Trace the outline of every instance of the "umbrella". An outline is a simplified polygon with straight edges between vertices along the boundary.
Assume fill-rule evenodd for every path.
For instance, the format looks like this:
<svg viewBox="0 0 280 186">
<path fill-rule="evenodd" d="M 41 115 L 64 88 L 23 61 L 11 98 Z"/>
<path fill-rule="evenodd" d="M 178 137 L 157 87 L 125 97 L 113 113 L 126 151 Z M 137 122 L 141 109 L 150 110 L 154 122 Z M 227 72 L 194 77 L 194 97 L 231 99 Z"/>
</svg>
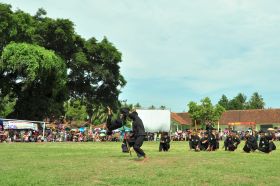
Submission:
<svg viewBox="0 0 280 186">
<path fill-rule="evenodd" d="M 99 131 L 102 133 L 106 133 L 106 130 L 102 129 L 104 130 Z"/>
<path fill-rule="evenodd" d="M 266 130 L 270 131 L 274 131 L 274 129 L 273 128 L 269 128 Z"/>
<path fill-rule="evenodd" d="M 128 132 L 132 131 L 132 129 L 128 127 L 124 126 L 117 129 L 118 130 Z"/>
<path fill-rule="evenodd" d="M 72 130 L 68 127 L 65 128 L 66 131 L 69 131 Z"/>
<path fill-rule="evenodd" d="M 102 133 L 101 132 L 100 137 L 103 137 L 107 135 L 103 133 Z"/>
</svg>

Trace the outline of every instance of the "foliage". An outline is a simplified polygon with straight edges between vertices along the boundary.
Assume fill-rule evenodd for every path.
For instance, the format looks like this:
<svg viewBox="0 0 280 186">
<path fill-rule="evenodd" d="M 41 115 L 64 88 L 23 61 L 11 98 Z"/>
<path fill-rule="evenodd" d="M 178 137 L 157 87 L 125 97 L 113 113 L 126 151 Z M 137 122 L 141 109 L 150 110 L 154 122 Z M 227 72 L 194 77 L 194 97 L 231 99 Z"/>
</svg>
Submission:
<svg viewBox="0 0 280 186">
<path fill-rule="evenodd" d="M 67 75 L 65 93 L 72 99 L 80 99 L 86 107 L 87 112 L 90 118 L 93 116 L 93 111 L 96 107 L 105 106 L 110 106 L 115 109 L 120 106 L 118 99 L 121 89 L 126 83 L 125 79 L 120 73 L 120 68 L 119 63 L 122 61 L 121 54 L 117 49 L 106 37 L 99 42 L 93 37 L 87 40 L 78 35 L 75 31 L 73 22 L 67 19 L 54 19 L 47 17 L 47 13 L 44 9 L 40 8 L 34 16 L 19 10 L 13 12 L 10 5 L 0 4 L 0 57 L 2 54 L 3 50 L 10 42 L 23 43 L 28 43 L 36 46 L 40 46 L 48 50 L 52 50 L 55 54 L 63 62 L 67 69 Z M 33 60 L 40 60 L 38 56 L 33 58 L 29 57 L 31 61 L 24 60 L 24 63 L 28 65 L 28 68 L 24 70 L 29 73 L 25 78 L 26 81 L 32 81 L 36 76 L 36 71 L 32 72 L 33 69 L 38 70 L 39 68 Z M 42 109 L 36 108 L 29 108 L 34 110 L 34 112 L 38 112 L 38 117 L 29 116 L 34 119 L 46 115 L 46 113 L 40 113 Z M 8 92 L 3 92 L 5 88 L 3 82 L 0 86 L 0 97 L 4 97 Z M 9 56 L 10 59 L 15 58 L 25 59 L 25 53 L 22 52 L 17 54 L 23 56 Z M 54 102 L 54 108 L 63 108 L 63 103 Z M 4 81 L 3 70 L 0 74 L 0 82 Z M 32 93 L 40 94 L 35 88 Z M 49 105 L 47 103 L 41 102 L 45 107 Z M 6 51 L 11 48 L 7 47 L 5 53 L 13 53 Z M 24 100 L 31 96 L 26 94 Z M 17 104 L 18 109 L 24 109 L 18 106 L 21 104 Z M 15 64 L 16 67 L 21 64 Z"/>
<path fill-rule="evenodd" d="M 157 108 L 153 105 L 152 105 L 148 108 L 152 110 L 153 110 Z"/>
<path fill-rule="evenodd" d="M 227 95 L 222 95 L 221 99 L 219 100 L 218 104 L 222 106 L 223 106 L 227 111 L 229 107 L 229 101 L 227 97 L 225 96 Z"/>
<path fill-rule="evenodd" d="M 229 106 L 229 110 L 244 110 L 246 107 L 246 100 L 247 98 L 244 94 L 240 93 L 238 95 L 231 100 L 230 99 Z"/>
<path fill-rule="evenodd" d="M 84 121 L 86 120 L 88 116 L 86 110 L 86 106 L 82 105 L 81 101 L 79 100 L 75 100 L 71 99 L 64 103 L 64 105 L 65 115 L 66 119 L 72 121 L 72 120 L 79 121 Z"/>
<path fill-rule="evenodd" d="M 248 103 L 248 109 L 264 109 L 265 103 L 261 95 L 259 95 L 256 91 L 251 97 Z"/>
<path fill-rule="evenodd" d="M 105 123 L 107 118 L 107 112 L 108 112 L 106 107 L 100 106 L 99 107 L 95 107 L 93 110 L 92 123 L 95 125 L 97 125 Z"/>
<path fill-rule="evenodd" d="M 263 109 L 265 105 L 265 103 L 261 95 L 258 94 L 260 93 L 254 92 L 249 101 L 246 101 L 247 99 L 246 95 L 239 93 L 237 96 L 230 100 L 224 95 L 222 95 L 222 96 L 218 103 L 222 106 L 227 110 L 236 110 L 255 109 Z"/>
<path fill-rule="evenodd" d="M 6 118 L 8 115 L 14 111 L 14 107 L 16 103 L 16 100 L 14 99 L 10 99 L 10 96 L 8 95 L 3 98 L 0 98 L 0 117 Z"/>
<path fill-rule="evenodd" d="M 141 107 L 140 103 L 136 103 L 134 106 L 134 108 L 139 109 L 141 109 L 142 105 Z"/>
<path fill-rule="evenodd" d="M 4 97 L 8 95 L 12 98 L 16 99 L 14 110 L 9 117 L 15 117 L 19 119 L 31 119 L 39 120 L 50 115 L 57 115 L 62 113 L 63 111 L 62 105 L 66 96 L 65 88 L 66 84 L 66 67 L 62 60 L 52 51 L 47 50 L 40 46 L 23 43 L 11 43 L 4 48 L 0 61 L 1 86 L 1 97 Z"/>
<path fill-rule="evenodd" d="M 188 114 L 189 112 L 191 119 L 192 117 L 193 122 L 196 120 L 198 124 L 202 124 L 203 125 L 207 123 L 216 123 L 220 118 L 222 114 L 225 110 L 222 106 L 218 104 L 214 106 L 212 104 L 210 98 L 206 97 L 207 98 L 202 99 L 200 104 L 198 104 L 194 102 L 190 101 L 188 105 L 189 109 Z"/>
</svg>

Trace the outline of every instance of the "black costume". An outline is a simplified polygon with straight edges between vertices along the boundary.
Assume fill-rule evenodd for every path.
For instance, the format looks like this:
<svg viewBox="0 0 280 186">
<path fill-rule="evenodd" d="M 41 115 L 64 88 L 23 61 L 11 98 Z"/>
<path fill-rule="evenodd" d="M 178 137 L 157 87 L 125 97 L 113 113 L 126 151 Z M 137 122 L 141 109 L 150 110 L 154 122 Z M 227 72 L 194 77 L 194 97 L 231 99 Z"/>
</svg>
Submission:
<svg viewBox="0 0 280 186">
<path fill-rule="evenodd" d="M 168 134 L 162 134 L 160 141 L 159 148 L 160 153 L 162 151 L 168 151 L 170 147 L 170 136 L 169 138 Z"/>
<path fill-rule="evenodd" d="M 209 144 L 208 140 L 208 136 L 206 133 L 205 136 L 201 138 L 200 143 L 201 146 L 200 149 L 205 151 L 206 150 L 208 149 Z"/>
<path fill-rule="evenodd" d="M 227 151 L 232 151 L 236 150 L 238 146 L 240 143 L 240 139 L 236 136 L 228 135 L 230 136 L 227 136 L 224 142 L 224 146 L 226 151 L 229 150 Z"/>
<path fill-rule="evenodd" d="M 137 112 L 132 112 L 129 116 L 133 121 L 132 125 L 133 131 L 132 130 L 133 135 L 131 137 L 135 138 L 134 139 L 134 143 L 133 148 L 139 158 L 141 157 L 145 157 L 146 156 L 144 152 L 140 147 L 142 146 L 145 136 L 146 135 L 144 126 L 142 121 L 139 117 Z"/>
<path fill-rule="evenodd" d="M 245 146 L 243 148 L 244 151 L 248 153 L 252 151 L 256 151 L 254 150 L 258 149 L 258 146 L 256 138 L 252 135 L 247 135 L 249 136 L 245 136 L 246 142 L 245 141 Z"/>
<path fill-rule="evenodd" d="M 213 129 L 214 129 L 211 123 L 207 124 L 206 125 L 206 130 L 208 135 L 210 135 L 211 134 Z"/>
<path fill-rule="evenodd" d="M 196 134 L 192 135 L 191 136 L 191 137 L 189 141 L 190 150 L 191 149 L 193 149 L 197 151 L 200 150 L 201 146 L 200 148 L 200 137 Z"/>
<path fill-rule="evenodd" d="M 214 151 L 219 148 L 219 141 L 217 141 L 216 135 L 215 135 L 212 133 L 211 132 L 209 136 L 208 134 L 208 137 L 209 149 L 207 150 Z"/>
<path fill-rule="evenodd" d="M 107 133 L 107 135 L 111 135 L 113 130 L 117 129 L 123 126 L 124 123 L 129 112 L 130 111 L 126 108 L 122 108 L 124 109 L 121 109 L 121 114 L 123 114 L 123 118 L 119 118 L 113 121 L 112 120 L 112 115 L 109 115 L 107 119 L 106 125 L 108 130 Z"/>
<path fill-rule="evenodd" d="M 272 136 L 270 135 L 264 136 L 266 135 L 260 137 L 259 146 L 258 150 L 263 152 L 268 153 L 272 151 L 272 150 L 276 150 L 276 146 L 275 145 L 271 140 L 272 140 Z"/>
</svg>

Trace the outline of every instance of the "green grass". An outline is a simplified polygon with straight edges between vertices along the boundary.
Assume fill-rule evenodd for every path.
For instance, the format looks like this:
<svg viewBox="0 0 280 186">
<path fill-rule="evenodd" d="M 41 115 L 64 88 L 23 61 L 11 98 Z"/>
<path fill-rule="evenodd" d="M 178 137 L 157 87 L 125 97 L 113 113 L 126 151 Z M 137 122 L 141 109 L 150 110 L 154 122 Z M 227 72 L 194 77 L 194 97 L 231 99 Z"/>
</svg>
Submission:
<svg viewBox="0 0 280 186">
<path fill-rule="evenodd" d="M 280 164 L 280 150 L 275 151 L 270 154 L 265 154 L 258 152 L 247 154 L 242 152 L 243 143 L 236 152 L 227 152 L 220 150 L 213 152 L 198 152 L 188 151 L 188 142 L 171 142 L 171 152 L 158 152 L 158 143 L 152 142 L 145 142 L 143 148 L 149 157 L 148 162 L 135 161 L 135 152 L 131 158 L 128 154 L 121 153 L 120 143 L 109 142 L 105 143 L 11 143 L 13 144 L 4 143 L 0 144 L 0 185 L 96 185 L 183 185 L 280 185 L 280 178 L 279 174 Z M 280 143 L 276 143 L 278 149 L 280 148 Z"/>
</svg>

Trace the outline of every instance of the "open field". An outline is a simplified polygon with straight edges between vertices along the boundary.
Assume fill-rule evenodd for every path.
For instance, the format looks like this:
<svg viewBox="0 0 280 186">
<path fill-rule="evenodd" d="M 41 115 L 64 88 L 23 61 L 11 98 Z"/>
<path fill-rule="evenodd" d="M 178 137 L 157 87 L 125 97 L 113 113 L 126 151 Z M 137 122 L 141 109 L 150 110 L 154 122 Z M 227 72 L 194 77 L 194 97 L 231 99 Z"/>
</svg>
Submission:
<svg viewBox="0 0 280 186">
<path fill-rule="evenodd" d="M 280 178 L 279 174 L 280 166 L 280 143 L 276 142 L 277 150 L 270 154 L 265 154 L 258 152 L 247 154 L 242 152 L 243 143 L 236 152 L 227 152 L 220 150 L 216 152 L 198 152 L 188 151 L 188 142 L 171 142 L 171 152 L 158 152 L 158 143 L 152 142 L 145 142 L 143 148 L 149 157 L 148 162 L 135 161 L 135 152 L 131 158 L 128 154 L 121 154 L 120 143 L 110 142 L 102 143 L 26 143 L 0 144 L 0 186 L 9 185 L 280 185 Z"/>
</svg>

